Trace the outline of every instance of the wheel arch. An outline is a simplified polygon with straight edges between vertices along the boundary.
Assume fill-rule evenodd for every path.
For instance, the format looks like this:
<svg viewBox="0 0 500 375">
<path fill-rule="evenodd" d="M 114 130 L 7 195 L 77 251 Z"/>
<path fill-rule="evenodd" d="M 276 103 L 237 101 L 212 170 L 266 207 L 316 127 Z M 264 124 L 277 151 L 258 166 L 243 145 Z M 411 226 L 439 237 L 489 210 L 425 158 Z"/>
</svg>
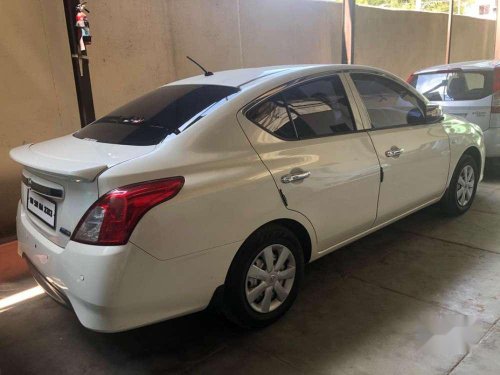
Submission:
<svg viewBox="0 0 500 375">
<path fill-rule="evenodd" d="M 241 298 L 239 294 L 239 286 L 241 282 L 241 277 L 246 278 L 247 261 L 253 259 L 252 254 L 248 254 L 247 250 L 251 253 L 253 246 L 253 241 L 262 239 L 267 240 L 271 238 L 265 236 L 273 233 L 277 230 L 279 232 L 279 227 L 285 228 L 294 234 L 301 245 L 304 258 L 304 264 L 308 263 L 311 257 L 311 253 L 315 250 L 311 241 L 311 235 L 307 229 L 307 225 L 290 218 L 277 218 L 269 221 L 255 229 L 240 245 L 233 258 L 227 272 L 224 284 L 219 286 L 214 292 L 208 307 L 216 311 L 220 311 L 225 314 L 228 319 L 246 328 L 264 326 L 278 319 L 290 306 L 297 294 L 297 282 L 290 293 L 294 291 L 292 298 L 287 307 L 286 302 L 284 302 L 285 310 L 279 313 L 281 306 L 276 310 L 278 314 L 266 321 L 257 321 L 257 323 L 249 323 L 245 307 L 241 305 Z M 303 274 L 302 268 L 300 268 L 298 277 L 299 285 Z M 236 261 L 239 259 L 245 259 L 244 263 Z M 261 231 L 267 229 L 267 233 L 258 233 Z M 291 238 L 288 234 L 287 238 Z M 248 255 L 252 257 L 248 259 Z"/>
<path fill-rule="evenodd" d="M 472 157 L 476 162 L 480 172 L 480 181 L 482 178 L 484 167 L 484 154 L 478 146 L 474 144 L 469 144 L 459 149 L 452 149 L 450 168 L 448 175 L 447 183 L 446 188 L 448 189 L 455 171 L 459 162 L 464 155 L 468 155 Z"/>
<path fill-rule="evenodd" d="M 459 177 L 462 172 L 464 167 L 466 164 L 460 164 L 461 161 L 466 155 L 468 159 L 472 158 L 478 166 L 481 175 L 482 173 L 482 167 L 484 163 L 482 157 L 481 151 L 475 146 L 471 145 L 464 150 L 459 156 L 453 170 L 450 174 L 448 185 L 446 190 L 440 201 L 440 206 L 444 214 L 451 216 L 458 216 L 466 212 L 470 207 L 474 198 L 475 193 L 479 179 L 474 174 L 475 182 L 474 189 L 467 202 L 463 201 L 461 204 L 456 201 L 462 199 L 458 197 L 458 190 L 455 191 L 454 185 L 458 189 L 457 185 Z M 462 192 L 462 196 L 465 200 L 465 192 Z M 463 184 L 461 188 L 464 188 Z"/>
<path fill-rule="evenodd" d="M 474 146 L 470 146 L 464 151 L 463 155 L 470 155 L 474 159 L 478 166 L 480 171 L 482 170 L 482 159 L 481 154 L 478 148 Z"/>
<path fill-rule="evenodd" d="M 297 220 L 289 218 L 279 218 L 267 222 L 263 224 L 257 228 L 251 233 L 247 236 L 234 256 L 231 262 L 231 267 L 238 254 L 250 238 L 256 234 L 257 232 L 270 225 L 279 225 L 284 227 L 291 231 L 297 238 L 301 245 L 304 257 L 304 263 L 307 264 L 311 260 L 313 245 L 311 235 L 305 226 Z"/>
<path fill-rule="evenodd" d="M 284 219 L 277 219 L 263 225 L 259 229 L 266 225 L 273 224 L 277 224 L 285 227 L 295 234 L 301 245 L 303 251 L 304 259 L 305 264 L 309 263 L 312 253 L 312 241 L 308 231 L 302 224 L 295 220 L 291 219 Z"/>
</svg>

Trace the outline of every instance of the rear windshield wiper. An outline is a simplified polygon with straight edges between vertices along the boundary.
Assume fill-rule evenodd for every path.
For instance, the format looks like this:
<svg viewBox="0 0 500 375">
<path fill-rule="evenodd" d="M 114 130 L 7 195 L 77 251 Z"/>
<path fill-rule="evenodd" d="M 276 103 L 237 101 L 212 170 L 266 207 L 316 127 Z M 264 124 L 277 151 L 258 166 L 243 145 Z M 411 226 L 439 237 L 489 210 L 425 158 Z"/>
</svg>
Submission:
<svg viewBox="0 0 500 375">
<path fill-rule="evenodd" d="M 437 85 L 428 90 L 421 94 L 424 95 L 424 96 L 430 93 L 439 88 L 448 84 L 448 80 L 446 79 L 445 79 Z"/>
</svg>

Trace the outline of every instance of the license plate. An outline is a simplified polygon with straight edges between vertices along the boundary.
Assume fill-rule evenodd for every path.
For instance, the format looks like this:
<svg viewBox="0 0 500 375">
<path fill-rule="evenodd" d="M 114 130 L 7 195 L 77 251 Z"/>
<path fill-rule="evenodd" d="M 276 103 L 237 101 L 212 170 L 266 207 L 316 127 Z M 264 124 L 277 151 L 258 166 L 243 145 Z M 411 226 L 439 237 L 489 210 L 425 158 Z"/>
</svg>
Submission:
<svg viewBox="0 0 500 375">
<path fill-rule="evenodd" d="M 56 222 L 56 204 L 50 200 L 36 193 L 30 189 L 27 196 L 27 210 L 55 230 Z"/>
</svg>

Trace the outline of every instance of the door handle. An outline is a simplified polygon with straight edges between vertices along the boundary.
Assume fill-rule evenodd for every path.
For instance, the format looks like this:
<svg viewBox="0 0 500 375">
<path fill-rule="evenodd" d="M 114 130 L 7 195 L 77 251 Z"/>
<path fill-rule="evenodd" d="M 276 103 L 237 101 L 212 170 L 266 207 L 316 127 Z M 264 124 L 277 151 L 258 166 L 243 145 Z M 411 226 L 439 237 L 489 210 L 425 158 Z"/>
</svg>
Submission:
<svg viewBox="0 0 500 375">
<path fill-rule="evenodd" d="M 404 149 L 396 146 L 392 146 L 391 149 L 386 151 L 385 154 L 388 157 L 394 158 L 398 158 L 404 151 Z"/>
<path fill-rule="evenodd" d="M 308 172 L 304 172 L 289 174 L 282 176 L 281 179 L 282 183 L 289 183 L 298 181 L 303 180 L 307 178 L 311 175 L 311 172 L 307 171 Z"/>
</svg>

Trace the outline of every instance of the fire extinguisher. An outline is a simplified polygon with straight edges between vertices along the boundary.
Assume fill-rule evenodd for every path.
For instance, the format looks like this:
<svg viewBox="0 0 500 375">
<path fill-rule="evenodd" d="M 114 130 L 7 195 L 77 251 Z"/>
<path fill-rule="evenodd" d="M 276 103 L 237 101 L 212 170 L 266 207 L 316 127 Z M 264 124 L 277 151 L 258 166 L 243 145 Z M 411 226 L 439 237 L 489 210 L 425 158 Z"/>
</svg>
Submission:
<svg viewBox="0 0 500 375">
<path fill-rule="evenodd" d="M 79 43 L 81 52 L 86 50 L 86 45 L 90 45 L 91 43 L 90 25 L 85 12 L 90 13 L 89 9 L 86 6 L 86 2 L 77 5 L 76 8 L 77 13 L 76 18 L 76 27 L 79 31 Z"/>
</svg>

